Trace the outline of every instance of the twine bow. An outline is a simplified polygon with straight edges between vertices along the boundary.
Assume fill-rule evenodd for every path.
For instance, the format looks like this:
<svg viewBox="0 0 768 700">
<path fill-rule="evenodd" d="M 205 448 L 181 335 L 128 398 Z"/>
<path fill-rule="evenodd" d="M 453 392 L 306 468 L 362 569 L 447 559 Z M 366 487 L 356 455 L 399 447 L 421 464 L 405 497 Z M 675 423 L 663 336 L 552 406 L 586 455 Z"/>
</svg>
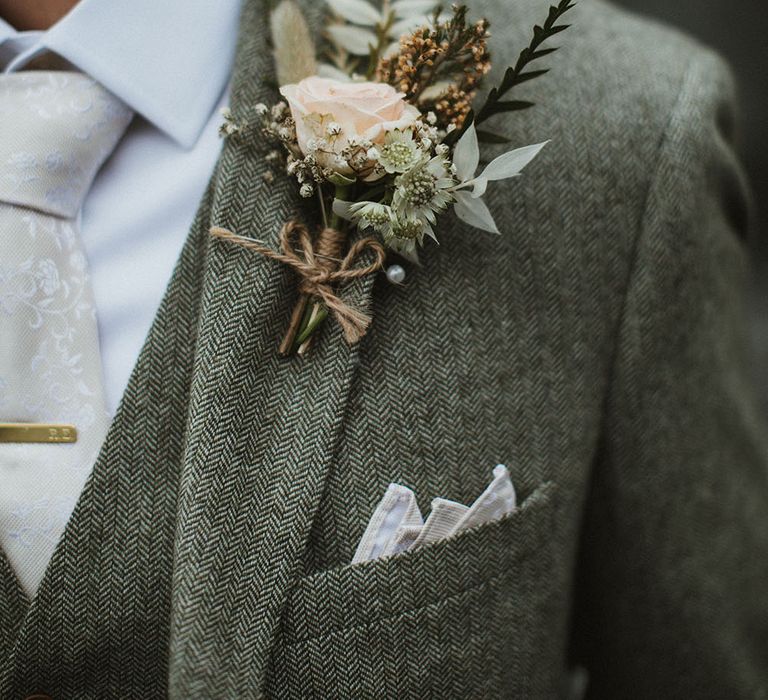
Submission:
<svg viewBox="0 0 768 700">
<path fill-rule="evenodd" d="M 220 227 L 213 227 L 209 232 L 215 237 L 235 244 L 287 265 L 294 269 L 301 278 L 299 290 L 304 298 L 303 308 L 308 297 L 318 297 L 333 314 L 342 328 L 346 340 L 351 344 L 358 342 L 365 334 L 372 316 L 354 307 L 337 295 L 336 287 L 376 272 L 383 267 L 386 253 L 380 242 L 372 237 L 356 240 L 342 259 L 342 254 L 346 236 L 336 229 L 329 227 L 322 229 L 314 241 L 307 227 L 293 219 L 284 224 L 279 234 L 280 250 L 275 250 L 255 240 L 241 236 Z M 375 253 L 374 261 L 362 267 L 352 267 L 367 248 Z M 292 317 L 290 335 L 302 318 L 298 305 Z M 294 246 L 294 237 L 299 245 Z"/>
</svg>

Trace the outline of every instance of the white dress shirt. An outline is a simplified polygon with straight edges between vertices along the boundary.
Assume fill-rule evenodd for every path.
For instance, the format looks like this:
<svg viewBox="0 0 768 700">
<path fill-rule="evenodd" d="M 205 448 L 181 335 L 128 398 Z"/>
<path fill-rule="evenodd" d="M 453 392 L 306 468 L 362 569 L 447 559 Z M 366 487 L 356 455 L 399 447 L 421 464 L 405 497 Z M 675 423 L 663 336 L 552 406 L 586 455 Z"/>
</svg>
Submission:
<svg viewBox="0 0 768 700">
<path fill-rule="evenodd" d="M 93 77 L 137 113 L 120 145 L 99 173 L 83 207 L 81 230 L 91 273 L 98 319 L 107 404 L 113 413 L 122 396 L 220 152 L 219 110 L 226 102 L 237 34 L 240 0 L 186 0 L 181 4 L 154 0 L 83 0 L 65 17 L 46 32 L 18 32 L 0 19 L 0 67 L 5 73 L 21 69 L 33 58 L 48 49 L 60 55 L 79 70 Z"/>
</svg>

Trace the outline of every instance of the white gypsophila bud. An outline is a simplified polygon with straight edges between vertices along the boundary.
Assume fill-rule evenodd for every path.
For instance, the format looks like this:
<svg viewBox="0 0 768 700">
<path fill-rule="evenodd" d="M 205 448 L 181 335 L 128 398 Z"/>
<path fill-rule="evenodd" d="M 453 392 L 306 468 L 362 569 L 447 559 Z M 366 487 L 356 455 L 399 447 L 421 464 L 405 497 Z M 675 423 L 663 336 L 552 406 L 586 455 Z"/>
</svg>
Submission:
<svg viewBox="0 0 768 700">
<path fill-rule="evenodd" d="M 254 109 L 257 115 L 262 116 L 266 115 L 269 109 L 265 103 L 259 103 L 255 105 Z"/>
<path fill-rule="evenodd" d="M 322 169 L 318 167 L 314 167 L 312 170 L 312 176 L 315 182 L 319 184 L 323 182 L 327 179 L 324 174 Z"/>
<path fill-rule="evenodd" d="M 328 136 L 333 137 L 339 136 L 343 131 L 342 127 L 339 123 L 335 122 L 331 122 L 327 127 L 327 132 Z"/>
<path fill-rule="evenodd" d="M 301 186 L 300 191 L 300 195 L 304 198 L 309 198 L 313 196 L 315 191 L 314 185 L 310 183 L 306 183 Z"/>
<path fill-rule="evenodd" d="M 421 142 L 421 146 L 425 151 L 429 151 L 432 147 L 432 141 L 428 138 L 422 138 L 420 144 Z"/>
<path fill-rule="evenodd" d="M 379 159 L 380 155 L 380 151 L 375 147 L 373 147 L 367 150 L 366 156 L 368 160 L 375 161 Z"/>
<path fill-rule="evenodd" d="M 280 159 L 280 152 L 276 150 L 272 150 L 266 155 L 265 160 L 268 162 L 274 162 Z"/>
<path fill-rule="evenodd" d="M 232 112 L 230 107 L 226 106 L 220 110 L 220 115 L 226 120 L 228 120 L 232 118 Z"/>
<path fill-rule="evenodd" d="M 262 176 L 264 181 L 268 184 L 273 184 L 275 179 L 274 174 L 270 171 L 266 171 Z"/>
<path fill-rule="evenodd" d="M 437 123 L 437 118 L 436 114 L 432 111 L 431 111 L 427 113 L 426 118 L 427 123 L 433 126 Z"/>
<path fill-rule="evenodd" d="M 287 106 L 284 102 L 277 102 L 272 108 L 271 113 L 274 119 L 279 119 L 284 116 L 285 111 Z"/>
<path fill-rule="evenodd" d="M 435 151 L 437 155 L 443 156 L 448 154 L 450 150 L 449 146 L 443 143 L 436 145 Z"/>
<path fill-rule="evenodd" d="M 450 123 L 452 124 L 449 124 L 446 130 L 447 135 L 448 134 L 454 131 L 457 127 L 455 123 Z"/>
<path fill-rule="evenodd" d="M 280 127 L 277 131 L 280 138 L 286 140 L 291 140 L 293 134 L 290 128 L 284 127 Z"/>
</svg>

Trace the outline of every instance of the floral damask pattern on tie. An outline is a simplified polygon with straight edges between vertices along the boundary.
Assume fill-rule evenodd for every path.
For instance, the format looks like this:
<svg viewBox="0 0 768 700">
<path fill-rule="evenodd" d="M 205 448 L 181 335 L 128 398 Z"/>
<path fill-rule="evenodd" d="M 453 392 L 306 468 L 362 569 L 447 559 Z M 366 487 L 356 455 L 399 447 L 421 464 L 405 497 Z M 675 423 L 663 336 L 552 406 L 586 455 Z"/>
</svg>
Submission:
<svg viewBox="0 0 768 700">
<path fill-rule="evenodd" d="M 64 72 L 29 72 L 0 76 L 0 422 L 73 423 L 80 434 L 76 444 L 0 444 L 0 542 L 25 591 L 31 596 L 37 588 L 105 437 L 110 422 L 104 399 L 96 315 L 86 259 L 76 224 L 82 203 L 96 173 L 120 139 L 132 117 L 131 111 L 103 88 L 83 74 Z"/>
</svg>

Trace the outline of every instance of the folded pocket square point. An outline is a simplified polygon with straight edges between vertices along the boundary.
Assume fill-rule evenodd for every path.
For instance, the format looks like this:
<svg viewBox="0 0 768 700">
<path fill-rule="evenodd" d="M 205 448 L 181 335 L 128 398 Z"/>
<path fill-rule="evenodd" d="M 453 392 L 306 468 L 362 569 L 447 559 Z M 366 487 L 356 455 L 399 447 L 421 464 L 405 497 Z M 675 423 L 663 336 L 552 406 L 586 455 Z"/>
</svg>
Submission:
<svg viewBox="0 0 768 700">
<path fill-rule="evenodd" d="M 424 521 L 419 510 L 414 493 L 411 489 L 396 483 L 391 483 L 377 507 L 359 544 L 352 563 L 357 563 L 394 555 L 451 537 L 466 529 L 502 518 L 516 509 L 516 493 L 506 466 L 498 463 L 493 470 L 493 479 L 483 493 L 469 506 L 439 497 L 432 499 L 430 516 Z"/>
</svg>

